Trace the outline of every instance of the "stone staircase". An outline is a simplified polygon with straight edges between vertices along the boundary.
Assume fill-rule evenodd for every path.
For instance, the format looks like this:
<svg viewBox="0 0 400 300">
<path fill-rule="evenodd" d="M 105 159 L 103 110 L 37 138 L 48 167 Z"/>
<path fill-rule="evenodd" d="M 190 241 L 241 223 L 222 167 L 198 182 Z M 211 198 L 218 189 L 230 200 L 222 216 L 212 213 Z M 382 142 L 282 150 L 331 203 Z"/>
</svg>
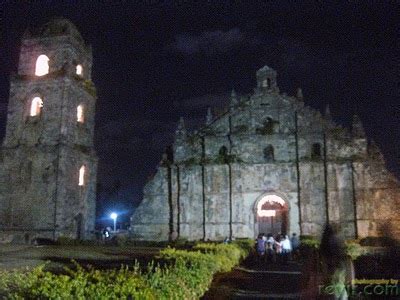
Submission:
<svg viewBox="0 0 400 300">
<path fill-rule="evenodd" d="M 237 267 L 230 273 L 217 275 L 209 291 L 204 295 L 203 299 L 292 299 L 300 299 L 302 269 L 302 265 L 296 262 L 290 262 L 286 264 L 273 263 L 275 264 L 258 263 L 253 260 L 253 262 L 245 261 L 241 266 Z"/>
</svg>

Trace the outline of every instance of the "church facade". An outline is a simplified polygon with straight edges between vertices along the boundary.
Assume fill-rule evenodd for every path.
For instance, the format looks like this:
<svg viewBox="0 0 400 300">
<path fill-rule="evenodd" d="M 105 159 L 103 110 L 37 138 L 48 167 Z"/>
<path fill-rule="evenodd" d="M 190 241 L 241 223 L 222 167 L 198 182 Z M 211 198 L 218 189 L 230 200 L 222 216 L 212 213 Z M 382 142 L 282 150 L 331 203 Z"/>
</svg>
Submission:
<svg viewBox="0 0 400 300">
<path fill-rule="evenodd" d="M 220 116 L 213 116 L 209 109 L 204 127 L 192 133 L 187 132 L 182 118 L 179 123 L 171 152 L 164 155 L 156 174 L 145 186 L 143 199 L 131 218 L 131 230 L 133 238 L 141 240 L 169 240 L 179 238 L 191 240 L 221 240 L 225 238 L 252 238 L 261 233 L 292 233 L 319 236 L 327 222 L 338 224 L 344 236 L 350 238 L 380 235 L 390 229 L 400 234 L 400 221 L 397 214 L 400 207 L 400 183 L 386 168 L 383 157 L 374 143 L 368 143 L 360 119 L 355 115 L 351 129 L 343 128 L 332 121 L 329 110 L 323 115 L 304 104 L 300 88 L 295 97 L 280 93 L 276 80 L 277 72 L 266 66 L 257 71 L 257 86 L 252 95 L 239 97 L 232 91 L 230 106 Z"/>
<path fill-rule="evenodd" d="M 22 40 L 17 73 L 11 77 L 6 133 L 0 152 L 0 242 L 30 242 L 36 238 L 45 238 L 56 239 L 61 236 L 80 239 L 90 238 L 93 232 L 95 223 L 95 204 L 97 160 L 93 145 L 94 119 L 96 98 L 94 85 L 91 80 L 92 56 L 91 48 L 86 45 L 81 35 L 72 23 L 64 19 L 55 19 L 42 27 L 26 31 Z"/>
</svg>

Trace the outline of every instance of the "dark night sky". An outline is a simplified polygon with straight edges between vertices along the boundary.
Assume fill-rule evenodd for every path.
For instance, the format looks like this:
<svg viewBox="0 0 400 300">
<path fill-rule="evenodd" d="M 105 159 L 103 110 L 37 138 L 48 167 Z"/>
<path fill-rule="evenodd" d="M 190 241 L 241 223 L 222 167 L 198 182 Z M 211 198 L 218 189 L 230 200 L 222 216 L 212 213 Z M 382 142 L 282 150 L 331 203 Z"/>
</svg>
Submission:
<svg viewBox="0 0 400 300">
<path fill-rule="evenodd" d="M 141 199 L 143 185 L 155 170 L 165 147 L 172 142 L 174 129 L 179 116 L 183 116 L 191 129 L 203 123 L 207 106 L 220 107 L 227 103 L 232 87 L 240 94 L 249 93 L 255 86 L 255 71 L 266 64 L 277 70 L 280 90 L 292 95 L 298 86 L 302 86 L 306 104 L 322 111 L 329 102 L 334 120 L 348 126 L 354 111 L 360 115 L 369 137 L 375 140 L 384 152 L 390 169 L 399 175 L 400 132 L 399 77 L 400 63 L 399 24 L 400 6 L 394 1 L 348 1 L 342 4 L 323 4 L 312 1 L 276 1 L 258 2 L 242 1 L 237 4 L 181 1 L 167 4 L 144 4 L 138 5 L 114 4 L 110 1 L 25 1 L 18 5 L 16 1 L 0 1 L 2 15 L 0 27 L 0 141 L 4 135 L 10 73 L 17 70 L 19 41 L 26 26 L 37 26 L 56 16 L 66 17 L 76 25 L 88 43 L 92 44 L 94 57 L 93 80 L 98 90 L 95 145 L 99 158 L 98 216 L 102 217 L 113 209 L 130 213 Z"/>
</svg>

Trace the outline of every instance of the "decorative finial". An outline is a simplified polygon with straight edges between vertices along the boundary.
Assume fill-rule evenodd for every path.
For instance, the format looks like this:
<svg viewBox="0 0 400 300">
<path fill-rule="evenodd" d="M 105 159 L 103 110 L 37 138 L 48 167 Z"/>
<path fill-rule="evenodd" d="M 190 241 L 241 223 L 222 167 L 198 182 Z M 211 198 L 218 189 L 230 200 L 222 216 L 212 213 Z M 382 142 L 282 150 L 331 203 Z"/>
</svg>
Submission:
<svg viewBox="0 0 400 300">
<path fill-rule="evenodd" d="M 331 115 L 330 109 L 330 105 L 328 103 L 325 108 L 325 116 L 327 117 Z"/>
<path fill-rule="evenodd" d="M 231 95 L 231 99 L 230 106 L 231 108 L 235 107 L 238 103 L 238 99 L 235 89 L 232 89 Z"/>
<path fill-rule="evenodd" d="M 212 123 L 213 119 L 213 117 L 211 107 L 208 107 L 207 111 L 206 120 L 206 124 L 208 125 Z"/>
<path fill-rule="evenodd" d="M 365 133 L 363 125 L 361 121 L 361 120 L 358 115 L 354 114 L 353 116 L 352 125 L 352 133 L 354 136 L 363 137 L 365 136 Z"/>
<path fill-rule="evenodd" d="M 296 97 L 298 100 L 303 101 L 303 93 L 301 88 L 299 87 L 297 90 Z"/>
<path fill-rule="evenodd" d="M 183 138 L 186 137 L 187 132 L 185 126 L 184 120 L 183 117 L 180 117 L 177 128 L 176 133 L 177 137 Z"/>
<path fill-rule="evenodd" d="M 374 159 L 384 161 L 384 157 L 379 147 L 374 140 L 370 140 L 367 146 L 367 150 L 368 156 Z"/>
<path fill-rule="evenodd" d="M 184 119 L 183 117 L 180 117 L 178 124 L 178 129 L 182 130 L 183 129 L 185 128 Z"/>
</svg>

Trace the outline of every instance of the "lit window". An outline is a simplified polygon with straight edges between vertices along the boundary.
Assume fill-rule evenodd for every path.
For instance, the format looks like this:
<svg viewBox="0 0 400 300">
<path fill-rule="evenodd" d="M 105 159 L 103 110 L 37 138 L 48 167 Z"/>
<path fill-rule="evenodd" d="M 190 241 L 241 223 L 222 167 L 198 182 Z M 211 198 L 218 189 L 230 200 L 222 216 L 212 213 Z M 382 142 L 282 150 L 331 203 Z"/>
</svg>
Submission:
<svg viewBox="0 0 400 300">
<path fill-rule="evenodd" d="M 77 108 L 77 122 L 82 123 L 84 122 L 84 110 L 83 105 L 79 105 Z"/>
<path fill-rule="evenodd" d="M 78 75 L 82 75 L 82 70 L 83 72 L 82 64 L 81 66 L 80 64 L 76 66 L 76 74 Z"/>
<path fill-rule="evenodd" d="M 36 62 L 35 75 L 40 76 L 41 76 L 45 75 L 49 73 L 49 66 L 48 61 L 49 63 L 49 58 L 45 55 L 41 55 L 37 58 Z"/>
<path fill-rule="evenodd" d="M 79 171 L 79 186 L 83 186 L 85 183 L 85 167 L 86 166 L 82 165 Z"/>
<path fill-rule="evenodd" d="M 38 116 L 41 112 L 41 110 L 43 106 L 43 102 L 41 98 L 39 97 L 34 97 L 32 100 L 30 110 L 30 116 L 35 117 L 33 116 Z"/>
</svg>

